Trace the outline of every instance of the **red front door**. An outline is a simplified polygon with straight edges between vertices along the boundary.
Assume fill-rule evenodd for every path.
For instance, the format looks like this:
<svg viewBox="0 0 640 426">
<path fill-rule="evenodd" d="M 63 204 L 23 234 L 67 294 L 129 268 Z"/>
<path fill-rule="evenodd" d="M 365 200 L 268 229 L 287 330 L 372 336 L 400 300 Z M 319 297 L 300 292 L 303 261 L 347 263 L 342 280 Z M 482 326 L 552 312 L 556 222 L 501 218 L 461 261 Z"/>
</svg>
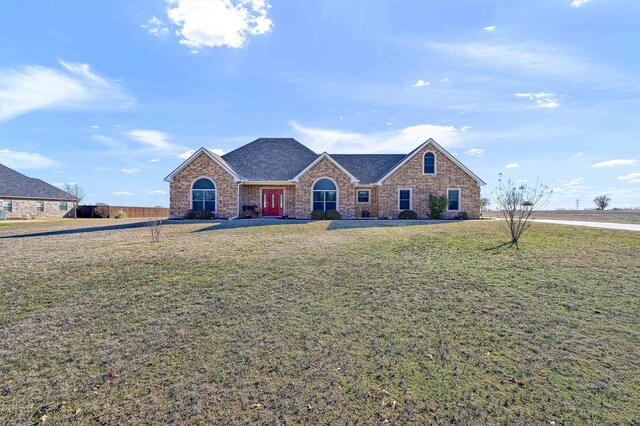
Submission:
<svg viewBox="0 0 640 426">
<path fill-rule="evenodd" d="M 284 193 L 283 189 L 262 189 L 262 216 L 266 217 L 269 216 L 282 216 L 284 213 Z"/>
</svg>

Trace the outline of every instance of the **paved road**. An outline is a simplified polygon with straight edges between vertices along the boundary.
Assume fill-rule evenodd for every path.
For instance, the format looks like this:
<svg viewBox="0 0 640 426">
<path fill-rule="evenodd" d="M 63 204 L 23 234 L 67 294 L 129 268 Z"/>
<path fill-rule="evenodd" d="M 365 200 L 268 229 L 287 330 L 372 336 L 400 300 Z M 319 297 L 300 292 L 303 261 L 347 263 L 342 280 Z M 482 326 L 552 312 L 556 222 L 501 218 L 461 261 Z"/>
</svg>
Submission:
<svg viewBox="0 0 640 426">
<path fill-rule="evenodd" d="M 530 219 L 531 221 L 545 223 L 568 225 L 577 226 L 596 228 L 611 229 L 633 231 L 640 232 L 640 224 L 610 223 L 612 222 L 598 222 L 578 221 L 566 220 L 544 219 Z"/>
</svg>

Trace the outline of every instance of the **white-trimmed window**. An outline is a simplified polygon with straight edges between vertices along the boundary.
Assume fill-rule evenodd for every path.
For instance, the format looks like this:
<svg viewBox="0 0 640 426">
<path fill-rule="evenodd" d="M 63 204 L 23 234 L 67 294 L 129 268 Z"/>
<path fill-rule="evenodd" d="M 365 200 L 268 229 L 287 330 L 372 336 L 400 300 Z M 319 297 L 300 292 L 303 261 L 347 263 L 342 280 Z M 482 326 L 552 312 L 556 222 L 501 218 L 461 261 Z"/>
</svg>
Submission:
<svg viewBox="0 0 640 426">
<path fill-rule="evenodd" d="M 435 153 L 431 151 L 427 151 L 424 155 L 423 160 L 423 170 L 424 174 L 435 174 L 436 172 L 436 158 Z"/>
<path fill-rule="evenodd" d="M 360 203 L 369 203 L 370 201 L 370 190 L 368 189 L 360 189 L 356 191 L 357 202 Z"/>
<path fill-rule="evenodd" d="M 36 212 L 44 212 L 44 201 L 36 201 Z"/>
<path fill-rule="evenodd" d="M 200 178 L 193 183 L 192 190 L 192 209 L 197 211 L 202 210 L 213 212 L 216 212 L 216 188 L 214 182 L 207 178 Z"/>
<path fill-rule="evenodd" d="M 2 209 L 7 212 L 12 212 L 12 200 L 4 200 L 2 204 Z"/>
<path fill-rule="evenodd" d="M 411 210 L 412 199 L 412 190 L 409 188 L 402 188 L 398 190 L 399 209 L 400 211 L 407 210 Z"/>
<path fill-rule="evenodd" d="M 337 188 L 334 182 L 326 177 L 316 182 L 313 187 L 313 210 L 320 210 L 324 211 L 333 210 L 337 210 Z"/>
<path fill-rule="evenodd" d="M 68 209 L 68 203 L 65 201 L 63 201 L 59 203 L 59 210 L 62 211 L 67 211 Z"/>
<path fill-rule="evenodd" d="M 447 193 L 448 205 L 448 210 L 451 211 L 458 211 L 460 210 L 461 198 L 461 193 L 460 189 L 448 189 Z"/>
</svg>

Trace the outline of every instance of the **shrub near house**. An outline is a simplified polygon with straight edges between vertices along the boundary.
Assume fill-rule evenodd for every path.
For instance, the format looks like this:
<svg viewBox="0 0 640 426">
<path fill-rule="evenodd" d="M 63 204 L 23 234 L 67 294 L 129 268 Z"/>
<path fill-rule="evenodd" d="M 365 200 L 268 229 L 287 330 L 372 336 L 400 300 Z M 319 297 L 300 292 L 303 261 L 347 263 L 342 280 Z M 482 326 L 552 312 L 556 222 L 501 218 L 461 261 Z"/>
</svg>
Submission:
<svg viewBox="0 0 640 426">
<path fill-rule="evenodd" d="M 164 179 L 170 183 L 170 210 L 172 216 L 184 217 L 190 211 L 207 211 L 221 218 L 236 218 L 242 216 L 242 206 L 258 206 L 263 217 L 311 218 L 313 212 L 335 211 L 343 218 L 369 217 L 398 218 L 403 211 L 412 210 L 420 217 L 458 218 L 464 212 L 471 218 L 480 218 L 480 186 L 486 184 L 433 140 L 429 139 L 408 154 L 317 154 L 292 138 L 261 138 L 221 156 L 202 147 Z M 437 211 L 430 199 L 434 196 L 443 201 L 441 211 Z M 313 213 L 314 217 L 332 215 Z"/>
</svg>

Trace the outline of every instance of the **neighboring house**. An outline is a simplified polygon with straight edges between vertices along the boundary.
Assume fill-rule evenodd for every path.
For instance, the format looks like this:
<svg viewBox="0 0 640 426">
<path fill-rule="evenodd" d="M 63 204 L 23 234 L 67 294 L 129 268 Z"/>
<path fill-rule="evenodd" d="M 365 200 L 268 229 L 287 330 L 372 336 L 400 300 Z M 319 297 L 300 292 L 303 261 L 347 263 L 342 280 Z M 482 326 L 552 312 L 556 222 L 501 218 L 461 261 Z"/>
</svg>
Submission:
<svg viewBox="0 0 640 426">
<path fill-rule="evenodd" d="M 69 216 L 73 209 L 76 198 L 64 191 L 39 179 L 31 178 L 0 164 L 0 209 L 5 213 L 8 219 L 54 218 Z"/>
<path fill-rule="evenodd" d="M 480 218 L 480 186 L 486 184 L 433 140 L 428 140 L 408 154 L 317 154 L 293 138 L 261 138 L 221 156 L 202 147 L 164 179 L 170 183 L 170 211 L 172 216 L 182 216 L 190 210 L 208 210 L 223 218 L 236 218 L 242 214 L 243 206 L 258 206 L 262 216 L 308 218 L 313 210 L 337 210 L 345 218 L 363 217 L 363 212 L 368 211 L 371 217 L 396 218 L 402 210 L 414 210 L 422 218 L 429 217 L 428 194 L 447 195 L 449 207 L 446 217 L 455 217 L 465 210 L 471 218 Z"/>
</svg>

